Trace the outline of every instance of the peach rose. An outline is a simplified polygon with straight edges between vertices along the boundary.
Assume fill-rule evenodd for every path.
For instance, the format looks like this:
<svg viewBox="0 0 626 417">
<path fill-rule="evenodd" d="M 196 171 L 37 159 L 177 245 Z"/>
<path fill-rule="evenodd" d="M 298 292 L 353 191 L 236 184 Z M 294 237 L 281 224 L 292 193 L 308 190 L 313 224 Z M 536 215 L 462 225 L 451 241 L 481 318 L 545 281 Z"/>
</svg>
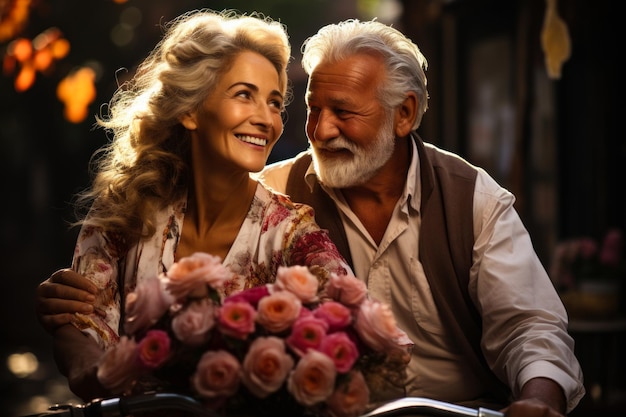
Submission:
<svg viewBox="0 0 626 417">
<path fill-rule="evenodd" d="M 230 276 L 230 272 L 222 263 L 220 258 L 203 252 L 197 252 L 189 256 L 181 259 L 172 265 L 166 275 L 168 279 L 167 288 L 178 300 L 183 299 L 191 295 L 195 297 L 198 292 L 202 296 L 207 284 L 214 289 L 221 288 L 223 284 Z"/>
<path fill-rule="evenodd" d="M 300 360 L 293 371 L 290 375 L 287 382 L 287 389 L 299 403 L 305 406 L 310 406 L 325 401 L 331 394 L 334 387 L 336 376 L 336 369 L 332 359 L 323 353 L 315 350 L 309 350 Z"/>
<path fill-rule="evenodd" d="M 278 267 L 275 286 L 278 290 L 286 290 L 293 293 L 304 303 L 310 303 L 316 301 L 319 284 L 317 277 L 311 273 L 306 266 L 297 266 L 286 267 L 282 266 Z"/>
<path fill-rule="evenodd" d="M 333 392 L 326 402 L 333 417 L 357 417 L 361 415 L 365 412 L 366 407 L 370 400 L 370 392 L 364 377 L 360 371 L 355 370 L 350 372 L 342 381 L 340 385 Z"/>
<path fill-rule="evenodd" d="M 293 358 L 287 354 L 283 340 L 277 337 L 270 336 L 268 337 L 259 337 L 252 342 L 243 362 L 243 367 L 242 382 L 250 391 L 255 396 L 259 398 L 264 398 L 276 391 L 281 387 L 294 365 Z"/>
<path fill-rule="evenodd" d="M 202 397 L 208 398 L 225 397 L 231 396 L 235 394 L 239 387 L 241 379 L 241 366 L 238 360 L 230 353 L 223 350 L 217 351 L 208 351 L 204 353 L 198 362 L 196 370 L 191 379 L 191 383 L 194 390 Z"/>
<path fill-rule="evenodd" d="M 286 330 L 292 325 L 299 316 L 302 306 L 300 299 L 295 295 L 288 291 L 278 291 L 263 298 L 259 301 L 257 313 L 257 322 L 271 332 L 276 333 Z"/>
</svg>

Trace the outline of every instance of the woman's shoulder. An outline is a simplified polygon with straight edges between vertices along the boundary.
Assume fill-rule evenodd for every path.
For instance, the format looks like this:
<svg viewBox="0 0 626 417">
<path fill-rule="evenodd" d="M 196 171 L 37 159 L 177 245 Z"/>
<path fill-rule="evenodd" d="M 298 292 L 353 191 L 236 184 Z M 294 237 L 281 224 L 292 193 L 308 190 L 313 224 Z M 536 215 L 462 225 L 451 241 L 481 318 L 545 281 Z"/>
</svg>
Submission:
<svg viewBox="0 0 626 417">
<path fill-rule="evenodd" d="M 314 222 L 314 211 L 310 206 L 292 201 L 289 196 L 275 191 L 261 183 L 258 183 L 253 210 L 255 217 L 262 217 L 265 223 L 276 225 L 289 222 L 303 223 Z"/>
<path fill-rule="evenodd" d="M 304 204 L 295 202 L 286 194 L 278 192 L 262 183 L 258 181 L 257 187 L 256 196 L 260 201 L 269 206 L 279 206 L 284 209 L 291 210 L 298 212 L 303 210 L 307 211 L 311 209 L 310 207 Z"/>
</svg>

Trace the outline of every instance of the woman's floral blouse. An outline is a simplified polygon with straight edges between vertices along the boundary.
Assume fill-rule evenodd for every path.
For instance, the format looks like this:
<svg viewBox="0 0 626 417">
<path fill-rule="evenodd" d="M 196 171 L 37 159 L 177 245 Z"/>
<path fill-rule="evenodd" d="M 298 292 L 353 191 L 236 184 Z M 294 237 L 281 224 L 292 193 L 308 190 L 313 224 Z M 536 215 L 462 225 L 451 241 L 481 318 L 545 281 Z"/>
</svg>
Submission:
<svg viewBox="0 0 626 417">
<path fill-rule="evenodd" d="M 308 206 L 291 202 L 287 197 L 272 192 L 259 183 L 247 216 L 231 248 L 223 262 L 233 273 L 232 278 L 226 282 L 222 295 L 226 296 L 243 289 L 274 282 L 278 266 L 307 265 L 318 278 L 322 287 L 331 273 L 344 274 L 353 273 L 327 235 L 315 222 L 313 210 Z M 77 240 L 72 268 L 98 285 L 100 291 L 96 305 L 99 314 L 84 315 L 76 313 L 74 325 L 95 337 L 103 348 L 116 343 L 120 335 L 125 295 L 134 289 L 138 281 L 165 272 L 175 261 L 175 254 L 183 223 L 186 201 L 182 201 L 157 214 L 157 231 L 149 240 L 143 240 L 124 254 L 119 254 L 114 240 L 101 230 L 86 226 L 82 228 Z"/>
</svg>

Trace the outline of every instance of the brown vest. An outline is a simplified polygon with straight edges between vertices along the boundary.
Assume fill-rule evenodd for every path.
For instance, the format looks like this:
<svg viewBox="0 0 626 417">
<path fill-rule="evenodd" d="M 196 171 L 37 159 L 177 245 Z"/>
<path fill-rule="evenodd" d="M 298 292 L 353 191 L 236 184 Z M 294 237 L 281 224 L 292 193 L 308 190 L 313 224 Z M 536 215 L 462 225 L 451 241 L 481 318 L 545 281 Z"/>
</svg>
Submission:
<svg viewBox="0 0 626 417">
<path fill-rule="evenodd" d="M 422 219 L 419 241 L 419 256 L 443 325 L 453 337 L 477 376 L 488 383 L 490 390 L 481 400 L 492 407 L 494 403 L 505 405 L 510 401 L 509 390 L 488 367 L 480 347 L 482 328 L 481 318 L 468 293 L 469 271 L 472 263 L 473 233 L 473 197 L 477 169 L 461 159 L 424 144 L 418 137 L 416 141 L 419 155 L 422 196 L 420 210 Z M 312 193 L 303 179 L 311 161 L 310 152 L 302 152 L 297 158 L 290 172 L 285 192 L 292 200 L 310 205 L 315 209 L 315 217 L 320 227 L 328 230 L 331 238 L 351 266 L 352 261 L 346 234 L 335 204 L 316 181 Z"/>
</svg>

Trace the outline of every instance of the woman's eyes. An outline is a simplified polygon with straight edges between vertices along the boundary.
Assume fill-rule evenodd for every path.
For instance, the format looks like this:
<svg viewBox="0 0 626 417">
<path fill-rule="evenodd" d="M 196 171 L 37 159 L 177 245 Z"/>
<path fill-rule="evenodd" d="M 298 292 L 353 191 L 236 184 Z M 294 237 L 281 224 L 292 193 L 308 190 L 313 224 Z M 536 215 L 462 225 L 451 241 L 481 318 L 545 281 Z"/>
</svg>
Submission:
<svg viewBox="0 0 626 417">
<path fill-rule="evenodd" d="M 283 100 L 279 99 L 269 99 L 267 104 L 273 107 L 274 107 L 280 111 L 284 110 Z M 251 91 L 247 90 L 240 90 L 242 91 L 238 91 L 235 95 L 237 97 L 241 97 L 247 99 L 251 99 L 253 98 L 253 94 Z"/>
<path fill-rule="evenodd" d="M 252 97 L 252 93 L 250 91 L 246 90 L 241 90 L 243 91 L 238 91 L 235 95 L 235 96 L 247 98 L 251 98 Z"/>
<path fill-rule="evenodd" d="M 282 100 L 274 99 L 272 100 L 270 100 L 269 104 L 273 106 L 282 111 L 284 109 L 283 102 Z"/>
</svg>

